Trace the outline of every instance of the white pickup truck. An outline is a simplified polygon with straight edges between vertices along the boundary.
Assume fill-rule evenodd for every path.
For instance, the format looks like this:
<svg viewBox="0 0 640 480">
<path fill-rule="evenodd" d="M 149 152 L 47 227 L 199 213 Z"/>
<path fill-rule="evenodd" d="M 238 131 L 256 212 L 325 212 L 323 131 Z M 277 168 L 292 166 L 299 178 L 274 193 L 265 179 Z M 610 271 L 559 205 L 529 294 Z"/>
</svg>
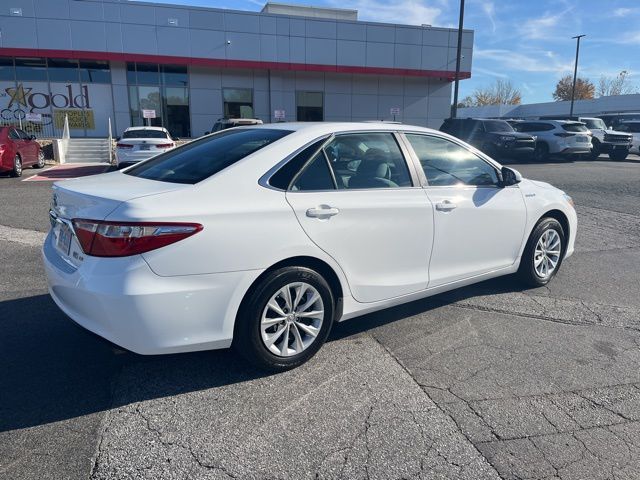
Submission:
<svg viewBox="0 0 640 480">
<path fill-rule="evenodd" d="M 610 159 L 618 161 L 625 160 L 631 148 L 633 136 L 629 134 L 607 128 L 606 124 L 602 119 L 593 117 L 578 117 L 577 120 L 585 124 L 592 134 L 592 149 L 591 158 L 596 159 L 602 153 L 608 153 Z"/>
</svg>

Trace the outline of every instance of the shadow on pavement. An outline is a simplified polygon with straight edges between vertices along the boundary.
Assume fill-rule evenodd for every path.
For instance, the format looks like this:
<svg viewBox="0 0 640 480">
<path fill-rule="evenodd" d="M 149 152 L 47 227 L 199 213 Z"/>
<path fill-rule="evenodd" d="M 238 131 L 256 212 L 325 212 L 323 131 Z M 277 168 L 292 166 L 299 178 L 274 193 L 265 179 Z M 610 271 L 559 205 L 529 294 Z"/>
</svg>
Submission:
<svg viewBox="0 0 640 480">
<path fill-rule="evenodd" d="M 125 404 L 243 382 L 269 374 L 251 367 L 232 350 L 228 350 L 157 356 L 142 356 L 121 350 L 112 344 L 76 325 L 58 309 L 47 294 L 0 302 L 0 322 L 3 332 L 0 338 L 0 432 L 45 424 L 102 411 L 119 406 L 117 402 Z M 329 341 L 334 341 L 413 316 L 473 295 L 520 290 L 519 284 L 510 277 L 506 277 L 392 308 L 335 325 Z M 127 368 L 134 372 L 144 371 L 146 376 L 133 385 L 120 385 L 121 390 L 114 396 L 115 381 L 120 371 Z M 130 368 L 143 365 L 142 369 Z"/>
</svg>

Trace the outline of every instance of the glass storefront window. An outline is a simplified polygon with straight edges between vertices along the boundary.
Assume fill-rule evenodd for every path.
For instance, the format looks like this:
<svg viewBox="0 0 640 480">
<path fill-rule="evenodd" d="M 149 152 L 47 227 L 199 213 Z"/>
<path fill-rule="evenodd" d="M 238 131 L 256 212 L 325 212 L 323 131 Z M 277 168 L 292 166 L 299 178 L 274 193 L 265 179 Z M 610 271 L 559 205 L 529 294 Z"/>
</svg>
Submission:
<svg viewBox="0 0 640 480">
<path fill-rule="evenodd" d="M 227 118 L 253 118 L 253 89 L 236 89 L 224 88 L 222 94 L 223 92 L 224 116 Z"/>
<path fill-rule="evenodd" d="M 104 61 L 80 61 L 80 78 L 82 83 L 111 83 L 110 67 L 108 62 Z"/>
<path fill-rule="evenodd" d="M 190 119 L 188 81 L 188 71 L 186 66 L 131 63 L 127 63 L 127 75 L 129 86 L 129 94 L 131 121 L 132 126 L 147 125 L 166 127 L 173 137 L 190 137 Z M 156 110 L 156 117 L 148 121 L 142 117 L 142 109 Z"/>
<path fill-rule="evenodd" d="M 188 84 L 187 66 L 183 66 L 161 65 L 162 81 L 163 84 L 169 86 L 179 86 L 186 87 Z"/>
<path fill-rule="evenodd" d="M 297 118 L 298 121 L 323 121 L 323 92 L 314 92 L 298 91 L 296 94 Z"/>
<path fill-rule="evenodd" d="M 46 60 L 43 58 L 16 58 L 15 61 L 16 76 L 19 81 L 47 81 L 47 77 Z"/>
<path fill-rule="evenodd" d="M 136 70 L 137 84 L 142 85 L 156 85 L 160 84 L 159 69 L 159 64 L 150 64 L 136 63 Z"/>
<path fill-rule="evenodd" d="M 189 104 L 188 89 L 179 87 L 164 87 L 163 104 L 163 113 L 166 120 L 165 126 L 171 133 L 175 137 L 190 137 Z"/>
<path fill-rule="evenodd" d="M 72 82 L 77 83 L 79 79 L 78 64 L 78 60 L 54 59 L 48 59 L 49 80 L 52 82 Z"/>
<path fill-rule="evenodd" d="M 0 80 L 9 81 L 14 81 L 15 79 L 14 67 L 12 58 L 4 57 L 0 57 Z"/>
</svg>

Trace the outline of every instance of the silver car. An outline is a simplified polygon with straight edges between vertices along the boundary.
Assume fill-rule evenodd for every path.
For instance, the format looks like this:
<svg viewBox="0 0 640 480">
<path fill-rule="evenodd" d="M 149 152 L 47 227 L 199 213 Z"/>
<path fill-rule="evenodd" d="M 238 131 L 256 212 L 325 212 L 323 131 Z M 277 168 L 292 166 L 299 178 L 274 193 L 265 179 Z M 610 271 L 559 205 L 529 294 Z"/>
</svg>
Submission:
<svg viewBox="0 0 640 480">
<path fill-rule="evenodd" d="M 513 128 L 519 132 L 524 132 L 537 137 L 533 158 L 537 161 L 545 161 L 551 156 L 562 156 L 566 157 L 574 155 L 590 154 L 592 145 L 590 132 L 584 123 L 572 121 L 554 120 L 533 120 L 529 121 L 520 121 L 512 123 Z"/>
</svg>

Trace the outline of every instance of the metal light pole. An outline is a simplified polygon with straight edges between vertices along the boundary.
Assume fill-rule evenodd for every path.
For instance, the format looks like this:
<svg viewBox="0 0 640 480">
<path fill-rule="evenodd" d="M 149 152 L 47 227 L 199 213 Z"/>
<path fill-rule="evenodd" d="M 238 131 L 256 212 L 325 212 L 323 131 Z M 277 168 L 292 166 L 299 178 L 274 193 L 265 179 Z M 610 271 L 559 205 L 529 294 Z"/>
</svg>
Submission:
<svg viewBox="0 0 640 480">
<path fill-rule="evenodd" d="M 575 91 L 577 76 L 578 61 L 580 44 L 580 38 L 587 36 L 584 34 L 572 37 L 572 39 L 577 39 L 576 52 L 576 56 L 575 60 L 573 80 L 572 89 L 571 100 L 570 113 L 569 117 L 573 117 L 574 101 Z"/>
<path fill-rule="evenodd" d="M 462 39 L 464 16 L 464 6 L 465 0 L 460 0 L 460 11 L 458 31 L 457 50 L 456 63 L 454 91 L 454 95 L 453 104 L 451 110 L 451 118 L 456 118 L 457 114 L 458 95 L 459 87 L 459 80 L 461 59 L 462 45 Z"/>
</svg>

